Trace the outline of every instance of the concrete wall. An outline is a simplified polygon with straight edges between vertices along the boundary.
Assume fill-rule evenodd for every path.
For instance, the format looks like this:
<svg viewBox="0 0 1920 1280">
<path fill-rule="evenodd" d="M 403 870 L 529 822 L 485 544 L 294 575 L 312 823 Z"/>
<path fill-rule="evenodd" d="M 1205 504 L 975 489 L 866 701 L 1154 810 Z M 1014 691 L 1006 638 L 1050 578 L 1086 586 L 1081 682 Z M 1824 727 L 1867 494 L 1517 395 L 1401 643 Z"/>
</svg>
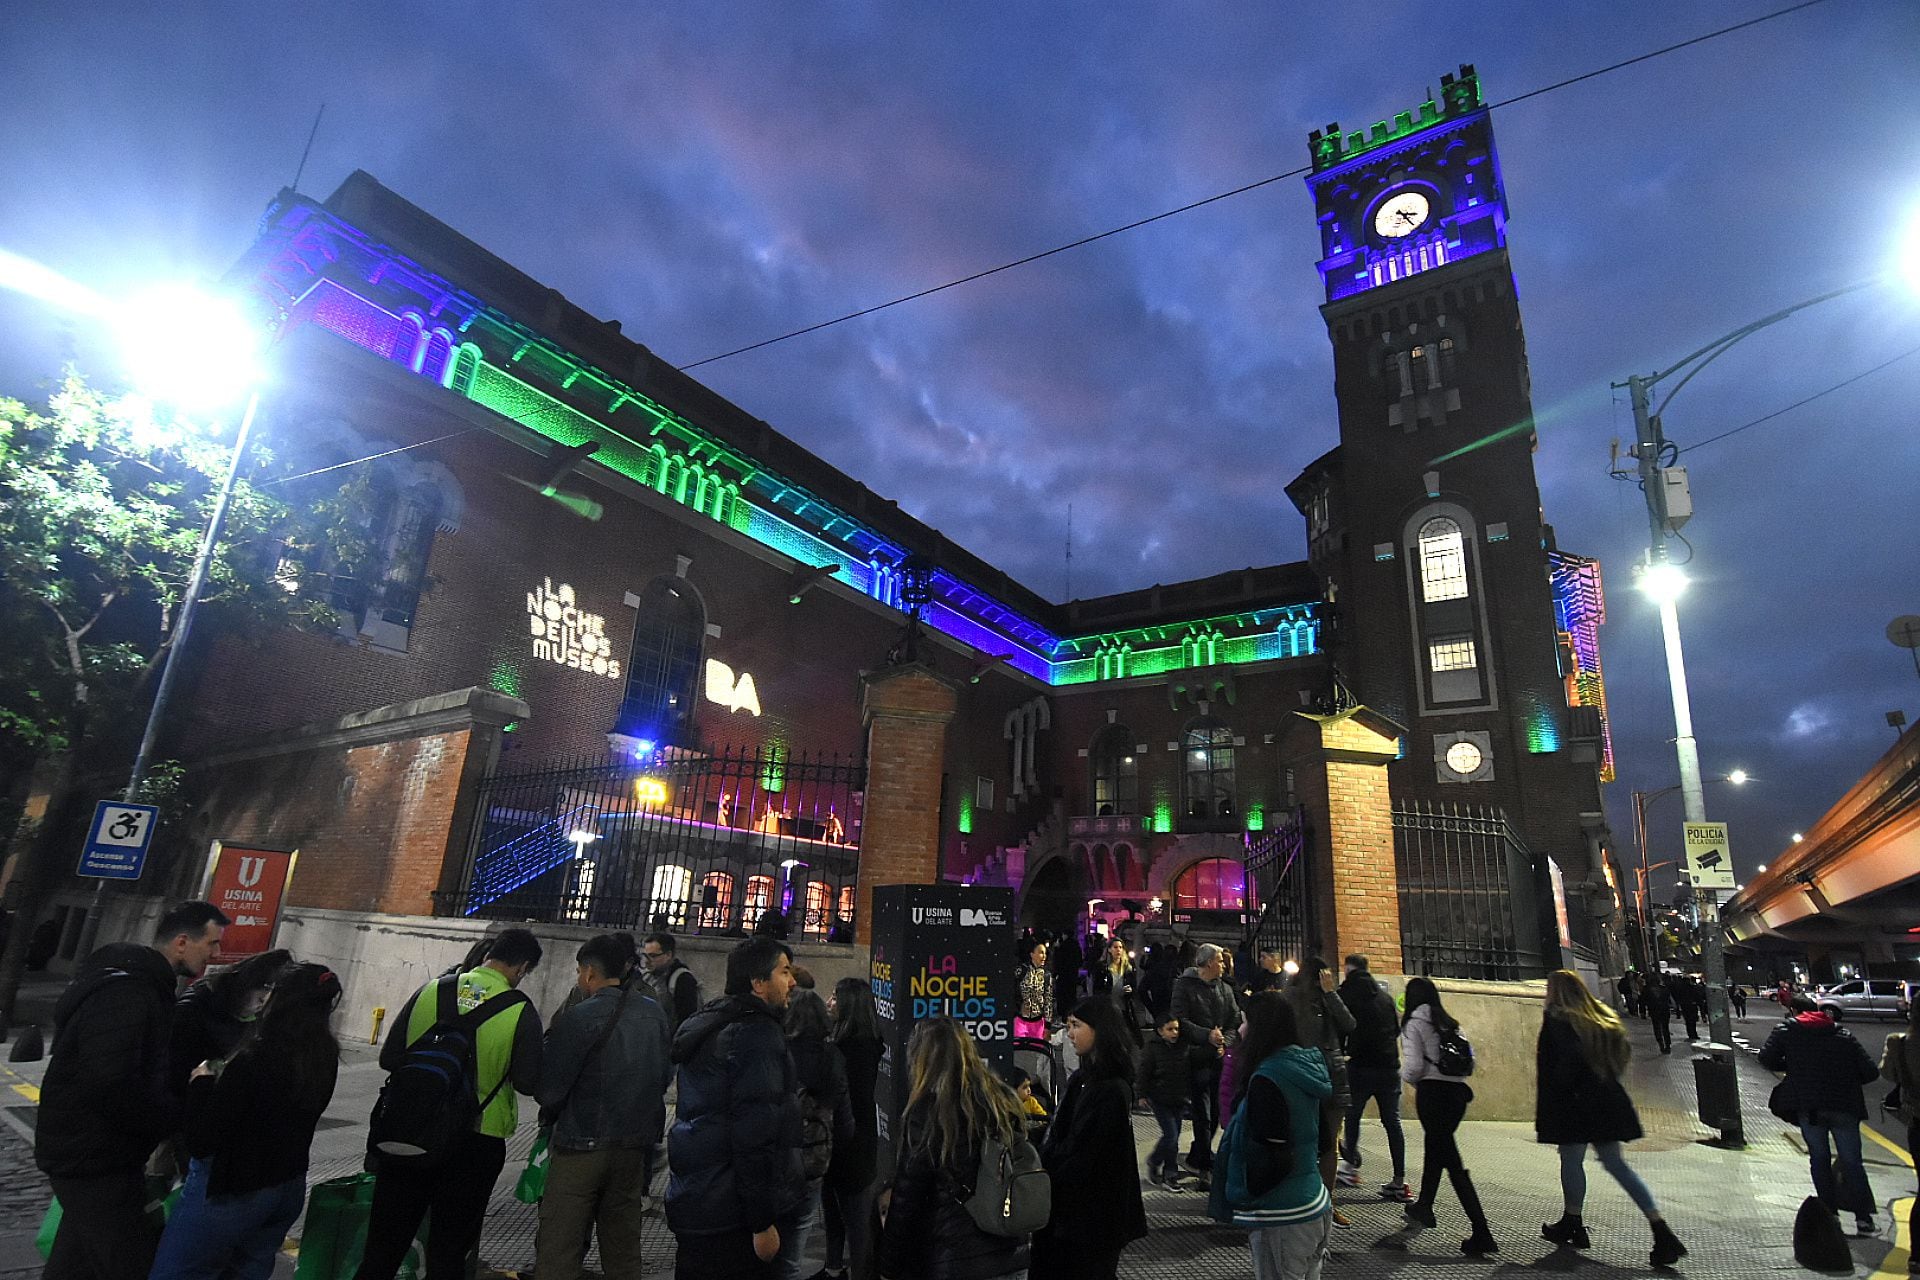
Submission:
<svg viewBox="0 0 1920 1280">
<path fill-rule="evenodd" d="M 1534 1119 L 1536 1050 L 1545 993 L 1545 981 L 1501 982 L 1444 979 L 1434 979 L 1447 1011 L 1460 1021 L 1462 1031 L 1474 1047 L 1475 1071 L 1470 1081 L 1475 1096 L 1467 1120 L 1530 1122 Z M 1406 975 L 1375 975 L 1400 998 L 1404 994 Z M 1412 1089 L 1408 1090 L 1402 1113 L 1413 1123 Z"/>
<path fill-rule="evenodd" d="M 299 959 L 327 964 L 340 975 L 346 991 L 334 1023 L 342 1039 L 370 1040 L 374 1008 L 384 1007 L 391 1019 L 416 989 L 460 960 L 473 943 L 489 931 L 506 927 L 498 922 L 447 918 L 372 914 L 296 908 L 285 915 L 276 941 Z M 523 987 L 545 1018 L 557 1009 L 575 980 L 574 954 L 580 944 L 600 930 L 560 925 L 532 925 L 545 951 L 542 963 Z M 867 976 L 868 957 L 864 946 L 792 942 L 796 961 L 811 971 L 823 992 L 842 976 Z M 704 998 L 722 994 L 726 954 L 739 939 L 681 937 L 678 952 L 700 980 Z"/>
</svg>

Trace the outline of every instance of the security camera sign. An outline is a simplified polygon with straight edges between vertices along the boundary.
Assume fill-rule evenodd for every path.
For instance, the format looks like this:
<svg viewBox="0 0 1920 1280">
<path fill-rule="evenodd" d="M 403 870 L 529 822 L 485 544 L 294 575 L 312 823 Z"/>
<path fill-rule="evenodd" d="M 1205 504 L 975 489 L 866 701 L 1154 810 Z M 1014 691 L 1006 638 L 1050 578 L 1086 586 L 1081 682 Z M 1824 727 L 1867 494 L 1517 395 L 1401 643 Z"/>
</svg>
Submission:
<svg viewBox="0 0 1920 1280">
<path fill-rule="evenodd" d="M 1685 861 L 1690 882 L 1695 888 L 1735 889 L 1736 881 L 1731 859 L 1727 823 L 1686 823 L 1684 827 Z"/>
</svg>

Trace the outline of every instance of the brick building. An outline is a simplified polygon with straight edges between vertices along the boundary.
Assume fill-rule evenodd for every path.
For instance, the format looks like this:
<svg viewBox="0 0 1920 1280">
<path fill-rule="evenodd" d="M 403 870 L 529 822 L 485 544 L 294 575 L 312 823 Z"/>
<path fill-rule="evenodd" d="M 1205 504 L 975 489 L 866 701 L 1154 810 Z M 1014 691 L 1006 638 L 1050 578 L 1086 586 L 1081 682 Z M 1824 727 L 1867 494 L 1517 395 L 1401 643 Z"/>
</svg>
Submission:
<svg viewBox="0 0 1920 1280">
<path fill-rule="evenodd" d="M 283 191 L 232 278 L 273 321 L 277 370 L 259 436 L 305 469 L 352 464 L 366 549 L 275 548 L 329 574 L 339 631 L 219 635 L 200 651 L 169 750 L 192 766 L 198 802 L 184 838 L 300 849 L 293 905 L 347 912 L 489 916 L 630 925 L 663 915 L 682 931 L 727 933 L 778 907 L 812 937 L 863 915 L 870 883 L 936 877 L 1015 886 L 1025 920 L 1063 929 L 1093 912 L 1237 938 L 1255 928 L 1303 947 L 1354 941 L 1436 971 L 1503 977 L 1577 951 L 1603 957 L 1615 909 L 1598 793 L 1606 752 L 1594 630 L 1602 616 L 1597 565 L 1559 551 L 1539 513 L 1523 335 L 1504 247 L 1505 194 L 1477 81 L 1466 67 L 1442 97 L 1367 134 L 1315 133 L 1310 188 L 1321 227 L 1341 442 L 1287 487 L 1306 520 L 1305 559 L 1061 605 L 1041 598 L 778 432 L 360 172 L 322 203 Z"/>
</svg>

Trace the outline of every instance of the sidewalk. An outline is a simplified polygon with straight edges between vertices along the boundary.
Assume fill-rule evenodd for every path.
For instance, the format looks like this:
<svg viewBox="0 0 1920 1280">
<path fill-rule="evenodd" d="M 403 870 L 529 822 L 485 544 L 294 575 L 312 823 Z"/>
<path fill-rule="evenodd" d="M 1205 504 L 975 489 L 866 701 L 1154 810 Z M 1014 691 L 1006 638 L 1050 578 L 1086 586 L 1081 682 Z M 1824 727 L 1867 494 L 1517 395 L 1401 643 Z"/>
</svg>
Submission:
<svg viewBox="0 0 1920 1280">
<path fill-rule="evenodd" d="M 1655 1053 L 1644 1023 L 1630 1021 L 1636 1055 L 1630 1081 L 1647 1133 L 1628 1152 L 1691 1253 L 1671 1274 L 1710 1280 L 1805 1274 L 1791 1258 L 1792 1217 L 1810 1187 L 1805 1155 L 1764 1106 L 1774 1078 L 1743 1052 L 1740 1065 L 1749 1147 L 1734 1153 L 1701 1144 L 1713 1134 L 1693 1120 L 1690 1056 L 1682 1043 L 1670 1058 Z M 1647 1265 L 1648 1229 L 1625 1196 L 1598 1166 L 1590 1166 L 1587 1220 L 1596 1244 L 1588 1253 L 1557 1252 L 1537 1235 L 1539 1224 L 1559 1216 L 1556 1157 L 1535 1143 L 1528 1124 L 1468 1122 L 1459 1138 L 1503 1250 L 1495 1259 L 1470 1260 L 1456 1250 L 1467 1229 L 1449 1188 L 1440 1192 L 1438 1230 L 1409 1232 L 1398 1208 L 1354 1189 L 1339 1196 L 1355 1227 L 1335 1233 L 1329 1277 L 1404 1278 L 1430 1275 L 1435 1267 L 1459 1277 L 1538 1275 L 1589 1277 L 1657 1274 Z M 1203 1196 L 1145 1188 L 1151 1235 L 1126 1250 L 1121 1275 L 1166 1280 L 1250 1275 L 1244 1234 L 1206 1221 Z M 48 1194 L 30 1159 L 31 1094 L 45 1063 L 20 1065 L 0 1078 L 0 1164 L 15 1173 L 0 1184 L 0 1280 L 38 1274 L 32 1239 Z M 364 1149 L 366 1117 L 383 1079 L 368 1045 L 348 1046 L 336 1098 L 316 1138 L 311 1176 L 315 1181 L 358 1171 Z M 536 1213 L 511 1199 L 512 1185 L 532 1140 L 531 1106 L 521 1107 L 527 1122 L 509 1146 L 508 1166 L 496 1192 L 482 1247 L 483 1262 L 499 1271 L 531 1267 Z M 1868 1144 L 1868 1169 L 1883 1207 L 1878 1238 L 1853 1241 L 1857 1275 L 1906 1273 L 1905 1208 L 1901 1207 L 1899 1241 L 1884 1206 L 1913 1196 L 1913 1172 L 1884 1147 Z M 645 1221 L 646 1280 L 671 1276 L 674 1242 L 657 1210 Z M 1363 1128 L 1364 1173 L 1370 1187 L 1389 1173 L 1381 1128 L 1371 1117 Z M 1135 1138 L 1142 1159 L 1158 1133 L 1150 1119 L 1135 1117 Z M 1763 1039 L 1769 1020 L 1759 1016 L 1746 1023 L 1749 1040 Z M 1410 1162 L 1419 1168 L 1419 1130 L 1409 1117 Z M 284 1259 L 275 1276 L 291 1276 L 292 1264 Z"/>
</svg>

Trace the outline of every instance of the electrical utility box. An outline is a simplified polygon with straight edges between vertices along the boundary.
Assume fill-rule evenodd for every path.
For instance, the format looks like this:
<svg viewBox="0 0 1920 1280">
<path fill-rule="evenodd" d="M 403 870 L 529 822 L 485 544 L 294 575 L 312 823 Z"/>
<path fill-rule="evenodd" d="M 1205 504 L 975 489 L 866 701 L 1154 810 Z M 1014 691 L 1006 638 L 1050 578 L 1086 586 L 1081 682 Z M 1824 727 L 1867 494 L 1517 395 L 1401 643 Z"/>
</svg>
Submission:
<svg viewBox="0 0 1920 1280">
<path fill-rule="evenodd" d="M 1658 475 L 1661 486 L 1667 528 L 1677 532 L 1689 521 L 1693 513 L 1693 506 L 1686 468 L 1682 467 L 1660 468 Z"/>
</svg>

